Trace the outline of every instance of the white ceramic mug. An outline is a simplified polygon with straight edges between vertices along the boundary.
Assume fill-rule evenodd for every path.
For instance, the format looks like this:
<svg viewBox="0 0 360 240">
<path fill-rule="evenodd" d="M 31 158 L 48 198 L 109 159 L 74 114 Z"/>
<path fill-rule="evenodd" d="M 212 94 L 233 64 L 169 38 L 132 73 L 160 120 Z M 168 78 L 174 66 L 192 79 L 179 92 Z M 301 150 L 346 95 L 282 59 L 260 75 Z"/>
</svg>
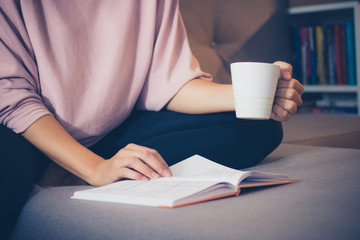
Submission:
<svg viewBox="0 0 360 240">
<path fill-rule="evenodd" d="M 280 74 L 280 67 L 276 65 L 268 63 L 252 62 L 238 62 L 230 64 L 235 104 L 236 118 L 253 119 L 270 119 L 271 112 L 277 85 Z"/>
</svg>

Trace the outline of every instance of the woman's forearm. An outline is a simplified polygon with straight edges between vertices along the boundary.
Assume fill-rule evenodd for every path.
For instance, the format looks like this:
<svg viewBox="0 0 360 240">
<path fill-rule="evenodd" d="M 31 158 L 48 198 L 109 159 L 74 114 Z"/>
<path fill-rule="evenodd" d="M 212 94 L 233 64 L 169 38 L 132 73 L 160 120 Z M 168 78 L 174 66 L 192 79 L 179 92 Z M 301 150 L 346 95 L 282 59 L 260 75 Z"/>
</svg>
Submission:
<svg viewBox="0 0 360 240">
<path fill-rule="evenodd" d="M 105 185 L 125 178 L 138 180 L 155 179 L 162 176 L 171 177 L 171 171 L 165 161 L 156 150 L 134 144 L 129 144 L 125 147 L 121 149 L 112 157 L 106 160 L 97 155 L 79 143 L 62 127 L 58 121 L 51 116 L 47 115 L 34 122 L 22 135 L 55 162 L 64 168 L 91 184 L 97 186 Z"/>
<path fill-rule="evenodd" d="M 189 82 L 181 88 L 181 89 L 168 104 L 167 107 L 168 110 L 180 112 L 184 113 L 197 114 L 210 113 L 217 112 L 234 111 L 234 105 L 232 85 L 230 84 L 221 84 L 201 79 L 196 79 Z"/>
<path fill-rule="evenodd" d="M 78 142 L 61 126 L 59 122 L 50 115 L 46 115 L 32 124 L 22 135 L 29 141 L 48 156 L 52 160 L 67 170 L 78 176 L 86 181 L 91 183 L 91 176 L 92 176 L 97 164 L 103 160 L 102 158 L 86 148 Z"/>
</svg>

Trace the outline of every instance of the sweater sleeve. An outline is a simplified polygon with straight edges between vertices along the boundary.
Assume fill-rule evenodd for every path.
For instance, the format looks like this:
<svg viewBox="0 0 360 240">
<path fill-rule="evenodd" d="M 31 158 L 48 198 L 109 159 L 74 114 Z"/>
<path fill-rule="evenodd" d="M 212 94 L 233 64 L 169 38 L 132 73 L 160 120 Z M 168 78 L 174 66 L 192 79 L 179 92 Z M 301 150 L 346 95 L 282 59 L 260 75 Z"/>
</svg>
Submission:
<svg viewBox="0 0 360 240">
<path fill-rule="evenodd" d="M 196 78 L 203 78 L 213 80 L 210 74 L 202 72 L 198 62 L 191 52 L 182 18 L 180 14 L 178 1 L 159 0 L 157 8 L 157 17 L 155 33 L 155 42 L 153 51 L 153 55 L 149 71 L 143 88 L 137 103 L 137 108 L 156 111 L 161 110 L 187 82 Z"/>
<path fill-rule="evenodd" d="M 1 1 L 0 6 L 0 123 L 18 133 L 25 131 L 31 124 L 44 115 L 51 114 L 43 104 L 40 96 L 41 92 L 35 57 L 23 20 L 20 9 L 21 9 L 20 2 L 10 1 Z"/>
</svg>

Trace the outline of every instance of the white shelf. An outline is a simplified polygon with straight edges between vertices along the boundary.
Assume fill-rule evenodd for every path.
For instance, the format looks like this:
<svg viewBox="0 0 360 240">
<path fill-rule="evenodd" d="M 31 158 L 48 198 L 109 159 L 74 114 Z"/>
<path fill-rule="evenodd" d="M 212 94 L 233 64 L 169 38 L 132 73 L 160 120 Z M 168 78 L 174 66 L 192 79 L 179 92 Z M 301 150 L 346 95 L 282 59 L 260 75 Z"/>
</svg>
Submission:
<svg viewBox="0 0 360 240">
<path fill-rule="evenodd" d="M 358 6 L 358 2 L 354 1 L 349 1 L 351 2 L 343 2 L 335 3 L 321 4 L 306 6 L 293 7 L 289 8 L 288 13 L 291 14 L 313 13 L 316 12 L 328 11 L 352 8 L 357 8 Z"/>
<path fill-rule="evenodd" d="M 357 86 L 351 86 L 327 85 L 306 85 L 304 86 L 306 94 L 307 93 L 357 93 L 359 90 Z"/>
</svg>

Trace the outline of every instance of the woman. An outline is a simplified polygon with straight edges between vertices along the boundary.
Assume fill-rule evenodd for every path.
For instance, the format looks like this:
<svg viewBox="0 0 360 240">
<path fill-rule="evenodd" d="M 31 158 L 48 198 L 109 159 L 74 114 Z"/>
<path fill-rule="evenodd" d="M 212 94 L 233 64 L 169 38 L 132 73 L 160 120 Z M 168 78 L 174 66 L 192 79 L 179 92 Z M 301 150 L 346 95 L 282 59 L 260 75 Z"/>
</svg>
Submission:
<svg viewBox="0 0 360 240">
<path fill-rule="evenodd" d="M 2 164 L 1 183 L 6 186 L 5 199 L 0 216 L 7 221 L 8 230 L 13 225 L 32 187 L 41 177 L 50 159 L 92 185 L 101 186 L 124 178 L 137 180 L 172 176 L 168 166 L 196 153 L 229 166 L 239 168 L 252 166 L 259 162 L 280 144 L 282 137 L 281 121 L 287 121 L 301 103 L 302 85 L 296 80 L 291 78 L 292 67 L 284 62 L 276 62 L 282 70 L 270 121 L 254 121 L 236 119 L 231 85 L 213 83 L 210 75 L 201 71 L 198 63 L 191 53 L 176 1 L 29 1 L 15 0 L 1 2 L 0 35 L 0 119 L 1 125 L 0 132 Z"/>
</svg>

